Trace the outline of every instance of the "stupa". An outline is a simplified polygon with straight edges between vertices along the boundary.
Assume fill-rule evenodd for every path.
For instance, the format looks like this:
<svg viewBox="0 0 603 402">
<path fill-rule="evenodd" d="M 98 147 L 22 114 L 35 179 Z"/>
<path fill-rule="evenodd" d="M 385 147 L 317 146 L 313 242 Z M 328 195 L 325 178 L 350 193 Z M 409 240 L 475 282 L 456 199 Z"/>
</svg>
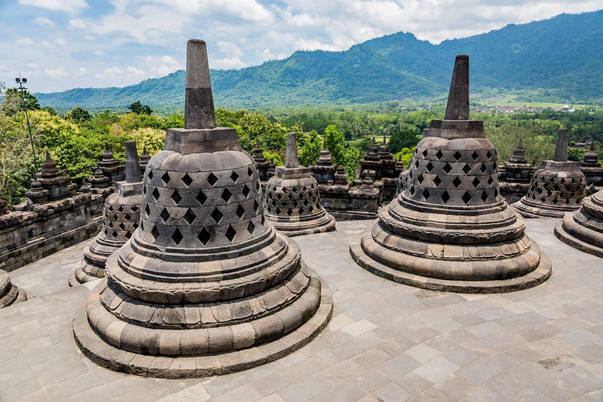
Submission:
<svg viewBox="0 0 603 402">
<path fill-rule="evenodd" d="M 70 286 L 74 286 L 104 277 L 105 273 L 105 266 L 107 258 L 122 246 L 132 235 L 138 227 L 140 218 L 142 183 L 142 176 L 137 153 L 135 141 L 127 141 L 125 145 L 126 165 L 126 179 L 115 184 L 115 192 L 106 198 L 103 213 L 103 227 L 101 231 L 93 240 L 84 253 L 83 259 L 79 266 L 75 268 L 68 280 Z"/>
<path fill-rule="evenodd" d="M 178 378 L 224 374 L 273 361 L 301 347 L 312 339 L 327 324 L 333 306 L 330 295 L 314 272 L 302 261 L 300 247 L 265 222 L 262 197 L 257 169 L 250 155 L 243 152 L 235 129 L 216 126 L 205 41 L 191 39 L 187 45 L 185 112 L 185 128 L 167 129 L 164 150 L 150 158 L 144 177 L 140 226 L 123 246 L 106 261 L 106 277 L 88 298 L 73 322 L 74 337 L 83 353 L 97 363 L 111 369 L 146 376 Z"/>
<path fill-rule="evenodd" d="M 97 164 L 96 168 L 101 170 L 105 176 L 109 177 L 110 184 L 112 187 L 116 182 L 124 180 L 124 167 L 119 161 L 115 159 L 113 154 L 110 148 L 108 143 L 105 144 L 105 149 L 101 157 L 101 159 Z"/>
<path fill-rule="evenodd" d="M 531 178 L 535 170 L 534 166 L 528 162 L 525 155 L 525 151 L 523 147 L 522 139 L 520 139 L 509 161 L 498 166 L 499 190 L 501 194 L 510 203 L 515 202 L 520 200 L 522 196 L 526 194 L 530 185 Z"/>
<path fill-rule="evenodd" d="M 56 163 L 50 156 L 48 150 L 41 171 L 37 173 L 31 182 L 31 189 L 25 195 L 34 203 L 38 204 L 62 199 L 74 195 L 77 186 L 71 182 L 70 178 L 57 168 Z"/>
<path fill-rule="evenodd" d="M 598 154 L 595 150 L 595 143 L 593 139 L 589 151 L 585 153 L 583 160 L 580 162 L 581 168 L 585 176 L 586 181 L 587 185 L 593 184 L 596 186 L 603 186 L 603 168 L 600 163 L 598 158 Z"/>
<path fill-rule="evenodd" d="M 568 161 L 568 131 L 564 129 L 559 132 L 555 151 L 554 160 L 546 160 L 542 162 L 540 169 L 534 173 L 527 194 L 513 205 L 526 218 L 546 217 L 562 218 L 566 212 L 576 211 L 580 206 L 581 201 L 585 196 L 585 177 L 578 162 Z"/>
<path fill-rule="evenodd" d="M 94 176 L 88 179 L 89 184 L 93 188 L 100 189 L 109 187 L 111 185 L 111 181 L 109 177 L 104 175 L 103 171 L 99 168 L 97 167 L 94 172 Z"/>
<path fill-rule="evenodd" d="M 582 204 L 580 209 L 574 212 L 566 213 L 561 224 L 557 224 L 554 231 L 557 237 L 564 242 L 575 248 L 603 258 L 603 189 L 596 193 L 582 200 Z"/>
<path fill-rule="evenodd" d="M 326 145 L 326 143 L 323 139 L 323 147 L 320 153 L 319 158 L 316 164 L 310 167 L 313 175 L 319 184 L 332 184 L 334 179 L 335 169 L 331 155 Z"/>
<path fill-rule="evenodd" d="M 275 165 L 264 156 L 263 151 L 258 138 L 256 138 L 256 145 L 252 152 L 252 156 L 257 168 L 260 181 L 264 187 L 267 182 L 274 174 Z"/>
<path fill-rule="evenodd" d="M 276 229 L 289 236 L 294 236 L 331 231 L 335 230 L 335 220 L 323 207 L 320 202 L 319 187 L 317 181 L 312 175 L 307 167 L 299 166 L 295 133 L 289 133 L 287 138 L 286 165 L 276 167 L 275 174 L 268 182 L 266 188 L 266 218 L 273 224 Z"/>
<path fill-rule="evenodd" d="M 13 304 L 21 301 L 25 301 L 27 298 L 25 291 L 16 287 L 16 286 L 11 283 L 8 273 L 4 270 L 0 270 L 0 309 L 7 307 Z"/>
<path fill-rule="evenodd" d="M 483 121 L 469 120 L 469 56 L 461 55 L 456 58 L 446 111 L 445 120 L 432 120 L 428 131 L 416 147 L 404 190 L 388 205 L 379 209 L 379 221 L 360 240 L 351 242 L 350 251 L 353 258 L 359 265 L 375 274 L 400 283 L 428 289 L 472 293 L 506 292 L 536 286 L 551 275 L 551 263 L 540 251 L 537 245 L 524 234 L 525 223 L 504 200 L 499 194 L 496 170 L 497 154 L 492 144 L 485 137 Z"/>
</svg>

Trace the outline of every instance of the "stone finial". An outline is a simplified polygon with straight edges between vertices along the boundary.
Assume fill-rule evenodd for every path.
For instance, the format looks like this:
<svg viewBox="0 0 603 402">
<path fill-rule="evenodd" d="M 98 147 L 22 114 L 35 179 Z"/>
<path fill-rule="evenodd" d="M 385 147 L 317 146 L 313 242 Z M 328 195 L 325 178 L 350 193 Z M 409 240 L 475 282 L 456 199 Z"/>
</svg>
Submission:
<svg viewBox="0 0 603 402">
<path fill-rule="evenodd" d="M 446 111 L 445 120 L 469 120 L 469 55 L 457 55 L 455 61 L 454 70 L 451 82 L 450 87 Z"/>
<path fill-rule="evenodd" d="M 424 128 L 422 132 L 422 138 L 425 138 L 429 136 L 429 130 L 428 128 Z"/>
<path fill-rule="evenodd" d="M 289 133 L 287 137 L 286 154 L 286 163 L 285 168 L 295 168 L 299 167 L 298 155 L 296 143 L 296 137 L 295 133 Z"/>
<path fill-rule="evenodd" d="M 216 127 L 213 98 L 212 94 L 209 68 L 206 45 L 203 40 L 194 39 L 187 41 L 186 80 L 185 107 L 185 129 L 212 129 Z"/>
<path fill-rule="evenodd" d="M 568 129 L 560 129 L 559 134 L 556 145 L 554 157 L 554 161 L 562 162 L 566 162 L 568 159 Z"/>
<path fill-rule="evenodd" d="M 139 160 L 136 147 L 136 142 L 131 140 L 125 142 L 126 172 L 126 182 L 130 183 L 134 183 L 142 181 L 142 177 Z"/>
</svg>

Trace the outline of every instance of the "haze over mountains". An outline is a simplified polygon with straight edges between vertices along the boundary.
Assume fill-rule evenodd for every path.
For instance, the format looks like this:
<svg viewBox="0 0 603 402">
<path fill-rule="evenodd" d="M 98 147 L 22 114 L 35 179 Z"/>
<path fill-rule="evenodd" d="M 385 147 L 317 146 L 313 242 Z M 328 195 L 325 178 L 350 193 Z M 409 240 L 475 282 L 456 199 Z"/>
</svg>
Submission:
<svg viewBox="0 0 603 402">
<path fill-rule="evenodd" d="M 302 105 L 363 103 L 410 99 L 424 100 L 438 98 L 446 94 L 455 54 L 470 54 L 472 92 L 491 91 L 504 93 L 515 90 L 534 91 L 549 100 L 560 102 L 600 103 L 603 98 L 603 10 L 593 12 L 573 15 L 563 14 L 550 19 L 521 25 L 508 25 L 501 29 L 462 39 L 448 40 L 436 45 L 416 39 L 412 33 L 398 33 L 370 40 L 340 52 L 316 51 L 297 51 L 288 58 L 238 70 L 212 70 L 212 84 L 216 104 L 231 107 L 272 107 Z M 75 89 L 57 93 L 37 94 L 42 105 L 62 109 L 70 109 L 77 105 L 88 109 L 123 108 L 137 100 L 154 108 L 182 108 L 184 101 L 184 71 L 180 70 L 161 78 L 145 80 L 138 84 L 121 88 Z"/>
</svg>

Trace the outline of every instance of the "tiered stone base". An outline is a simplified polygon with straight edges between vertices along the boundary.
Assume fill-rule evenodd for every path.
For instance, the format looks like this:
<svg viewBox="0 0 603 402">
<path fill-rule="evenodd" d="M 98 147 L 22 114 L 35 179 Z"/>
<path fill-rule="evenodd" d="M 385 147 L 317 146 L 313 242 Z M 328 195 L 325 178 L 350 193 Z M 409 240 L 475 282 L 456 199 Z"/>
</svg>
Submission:
<svg viewBox="0 0 603 402">
<path fill-rule="evenodd" d="M 373 259 L 365 253 L 359 241 L 351 241 L 350 246 L 350 252 L 353 259 L 362 267 L 374 274 L 389 280 L 403 284 L 436 291 L 446 291 L 462 293 L 498 293 L 516 291 L 536 286 L 548 279 L 551 275 L 552 267 L 550 260 L 546 256 L 541 255 L 538 267 L 525 275 L 501 280 L 464 280 L 442 279 L 419 275 L 392 268 Z M 409 260 L 408 264 L 429 265 L 434 261 L 405 255 L 400 257 Z M 473 262 L 465 261 L 456 261 L 455 263 L 465 264 L 470 268 Z M 532 249 L 538 251 L 537 244 L 530 240 Z M 363 239 L 370 235 L 364 235 Z M 488 262 L 481 262 L 487 265 Z"/>
<path fill-rule="evenodd" d="M 333 304 L 330 290 L 323 287 L 313 270 L 303 269 L 310 274 L 310 287 L 301 298 L 278 313 L 229 327 L 217 327 L 182 330 L 178 329 L 160 329 L 140 327 L 119 320 L 103 308 L 99 294 L 107 285 L 105 279 L 89 297 L 85 306 L 81 307 L 73 322 L 73 332 L 77 345 L 84 354 L 99 365 L 117 371 L 149 377 L 176 378 L 202 377 L 225 374 L 250 368 L 273 361 L 297 350 L 313 339 L 327 324 L 332 314 Z M 89 319 L 106 329 L 110 339 L 101 338 L 91 327 Z M 137 341 L 139 353 L 118 349 L 115 345 L 132 347 Z M 205 350 L 205 354 L 193 355 L 194 349 Z M 314 314 L 310 311 L 315 304 L 319 305 Z M 157 354 L 143 354 L 143 351 L 161 353 Z M 268 341 L 260 344 L 260 338 Z M 294 330 L 290 327 L 300 323 Z M 220 350 L 229 350 L 223 354 Z"/>
<path fill-rule="evenodd" d="M 581 209 L 575 212 L 566 214 L 561 224 L 556 225 L 554 232 L 557 237 L 562 241 L 579 250 L 601 257 L 603 257 L 603 192 L 600 191 L 592 196 L 584 199 L 583 204 Z M 597 197 L 601 194 L 601 198 Z"/>
<path fill-rule="evenodd" d="M 335 230 L 336 222 L 334 217 L 323 209 L 318 213 L 308 215 L 284 217 L 266 214 L 267 220 L 271 222 L 277 230 L 290 237 L 318 233 L 330 232 Z"/>
<path fill-rule="evenodd" d="M 12 284 L 6 271 L 0 270 L 0 309 L 11 305 L 18 302 L 27 300 L 26 293 Z"/>
<path fill-rule="evenodd" d="M 521 200 L 513 204 L 514 209 L 525 218 L 539 218 L 543 217 L 562 218 L 566 212 L 570 212 L 574 211 L 579 207 L 573 207 L 553 206 L 540 203 L 537 203 L 523 197 Z"/>
<path fill-rule="evenodd" d="M 91 243 L 87 250 L 85 251 L 83 261 L 71 273 L 68 279 L 69 286 L 75 286 L 105 277 L 105 266 L 107 258 L 123 245 L 123 242 L 112 241 L 106 238 L 101 232 Z"/>
</svg>

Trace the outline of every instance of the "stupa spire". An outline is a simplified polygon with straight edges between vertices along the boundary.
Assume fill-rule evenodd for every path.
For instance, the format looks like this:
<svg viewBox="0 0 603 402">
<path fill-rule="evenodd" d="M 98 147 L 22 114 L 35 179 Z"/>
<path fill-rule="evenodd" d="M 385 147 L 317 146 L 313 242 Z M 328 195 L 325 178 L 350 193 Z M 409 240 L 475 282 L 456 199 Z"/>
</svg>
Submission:
<svg viewBox="0 0 603 402">
<path fill-rule="evenodd" d="M 141 170 L 138 156 L 135 141 L 126 141 L 125 145 L 126 169 L 126 182 L 130 183 L 141 182 L 142 180 Z"/>
<path fill-rule="evenodd" d="M 216 127 L 213 98 L 212 93 L 210 75 L 206 45 L 203 40 L 194 39 L 187 41 L 186 82 L 185 107 L 185 129 L 211 129 Z"/>
<path fill-rule="evenodd" d="M 298 155 L 296 143 L 296 138 L 295 133 L 289 133 L 287 137 L 286 154 L 286 168 L 295 168 L 299 167 Z"/>
<path fill-rule="evenodd" d="M 566 162 L 568 159 L 568 129 L 560 129 L 558 138 L 556 143 L 556 147 L 554 157 L 554 161 L 561 162 Z"/>
<path fill-rule="evenodd" d="M 458 55 L 455 60 L 454 69 L 450 87 L 446 111 L 445 120 L 469 120 L 469 55 Z"/>
</svg>

